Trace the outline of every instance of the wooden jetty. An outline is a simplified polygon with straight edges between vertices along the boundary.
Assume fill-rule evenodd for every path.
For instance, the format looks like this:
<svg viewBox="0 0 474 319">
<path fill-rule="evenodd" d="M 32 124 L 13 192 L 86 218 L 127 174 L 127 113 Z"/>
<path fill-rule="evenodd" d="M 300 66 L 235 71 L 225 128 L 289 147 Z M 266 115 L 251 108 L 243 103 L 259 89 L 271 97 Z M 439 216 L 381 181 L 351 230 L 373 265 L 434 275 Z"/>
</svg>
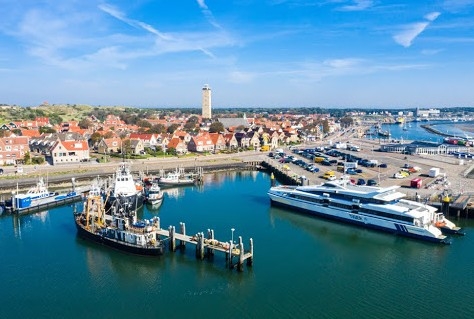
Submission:
<svg viewBox="0 0 474 319">
<path fill-rule="evenodd" d="M 180 225 L 180 232 L 176 232 L 175 226 L 169 226 L 168 229 L 161 229 L 159 219 L 158 217 L 157 233 L 169 242 L 169 250 L 173 252 L 177 250 L 177 248 L 184 249 L 187 244 L 195 245 L 196 253 L 196 258 L 201 259 L 208 258 L 212 258 L 217 251 L 225 254 L 227 267 L 231 269 L 235 268 L 239 271 L 243 271 L 244 261 L 250 267 L 253 263 L 253 239 L 250 237 L 249 244 L 249 248 L 246 252 L 241 236 L 238 237 L 238 243 L 236 244 L 231 241 L 227 242 L 223 242 L 219 241 L 214 238 L 214 230 L 208 229 L 206 237 L 203 232 L 198 233 L 192 236 L 186 234 L 186 230 L 185 223 L 181 222 Z"/>
</svg>

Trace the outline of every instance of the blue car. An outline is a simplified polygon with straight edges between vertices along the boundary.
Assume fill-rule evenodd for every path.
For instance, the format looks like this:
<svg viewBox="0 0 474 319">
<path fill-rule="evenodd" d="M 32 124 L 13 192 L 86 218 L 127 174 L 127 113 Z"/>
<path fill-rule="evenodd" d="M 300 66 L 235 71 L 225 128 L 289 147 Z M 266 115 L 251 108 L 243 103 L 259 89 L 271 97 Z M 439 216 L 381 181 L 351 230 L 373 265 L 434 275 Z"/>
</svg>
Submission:
<svg viewBox="0 0 474 319">
<path fill-rule="evenodd" d="M 358 173 L 353 169 L 349 169 L 345 172 L 348 174 L 351 175 L 355 175 Z"/>
</svg>

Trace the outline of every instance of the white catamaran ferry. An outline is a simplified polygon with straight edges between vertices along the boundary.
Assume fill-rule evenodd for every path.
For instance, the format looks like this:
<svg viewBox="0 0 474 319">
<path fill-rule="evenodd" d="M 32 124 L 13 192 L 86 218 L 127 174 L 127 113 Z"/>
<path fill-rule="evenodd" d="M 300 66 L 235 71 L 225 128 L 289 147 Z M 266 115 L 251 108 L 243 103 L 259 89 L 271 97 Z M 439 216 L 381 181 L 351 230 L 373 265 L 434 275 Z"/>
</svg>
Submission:
<svg viewBox="0 0 474 319">
<path fill-rule="evenodd" d="M 399 186 L 385 187 L 359 186 L 351 184 L 349 180 L 342 178 L 341 180 L 329 181 L 319 185 L 301 186 L 272 186 L 268 192 L 272 205 L 279 205 L 311 214 L 338 220 L 388 232 L 435 242 L 449 243 L 443 233 L 460 233 L 460 228 L 446 218 L 434 207 L 414 201 L 402 199 L 407 195 L 398 191 Z"/>
</svg>

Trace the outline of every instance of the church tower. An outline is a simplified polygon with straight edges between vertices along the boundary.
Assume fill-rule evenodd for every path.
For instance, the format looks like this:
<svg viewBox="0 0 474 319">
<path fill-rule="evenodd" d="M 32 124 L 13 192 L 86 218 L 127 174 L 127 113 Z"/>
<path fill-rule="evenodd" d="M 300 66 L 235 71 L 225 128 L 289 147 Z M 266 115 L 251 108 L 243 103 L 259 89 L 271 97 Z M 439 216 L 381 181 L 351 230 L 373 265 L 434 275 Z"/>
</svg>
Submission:
<svg viewBox="0 0 474 319">
<path fill-rule="evenodd" d="M 206 83 L 202 89 L 202 115 L 203 119 L 211 119 L 211 89 L 208 84 L 207 85 Z"/>
</svg>

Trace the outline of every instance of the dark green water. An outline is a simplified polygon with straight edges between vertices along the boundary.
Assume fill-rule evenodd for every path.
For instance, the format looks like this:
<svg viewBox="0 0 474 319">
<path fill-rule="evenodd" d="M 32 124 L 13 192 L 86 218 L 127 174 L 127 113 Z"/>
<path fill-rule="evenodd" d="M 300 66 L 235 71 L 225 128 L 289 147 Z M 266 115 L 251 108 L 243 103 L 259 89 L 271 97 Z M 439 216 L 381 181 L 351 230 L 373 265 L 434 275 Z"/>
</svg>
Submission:
<svg viewBox="0 0 474 319">
<path fill-rule="evenodd" d="M 195 259 L 194 248 L 188 245 L 186 252 L 167 253 L 160 258 L 138 257 L 111 250 L 77 238 L 70 207 L 62 207 L 38 214 L 0 217 L 0 293 L 1 299 L 0 318 L 279 318 L 472 318 L 474 314 L 474 222 L 462 220 L 458 221 L 468 235 L 454 238 L 451 246 L 440 246 L 314 218 L 271 207 L 266 192 L 270 183 L 268 175 L 256 172 L 234 172 L 206 176 L 204 187 L 184 188 L 168 192 L 162 207 L 156 213 L 144 208 L 143 217 L 160 216 L 163 228 L 185 222 L 188 234 L 214 229 L 217 240 L 231 240 L 231 228 L 235 228 L 234 237 L 242 236 L 245 245 L 252 236 L 255 246 L 254 266 L 241 273 L 225 268 L 224 255 L 216 254 L 213 261 Z"/>
</svg>

